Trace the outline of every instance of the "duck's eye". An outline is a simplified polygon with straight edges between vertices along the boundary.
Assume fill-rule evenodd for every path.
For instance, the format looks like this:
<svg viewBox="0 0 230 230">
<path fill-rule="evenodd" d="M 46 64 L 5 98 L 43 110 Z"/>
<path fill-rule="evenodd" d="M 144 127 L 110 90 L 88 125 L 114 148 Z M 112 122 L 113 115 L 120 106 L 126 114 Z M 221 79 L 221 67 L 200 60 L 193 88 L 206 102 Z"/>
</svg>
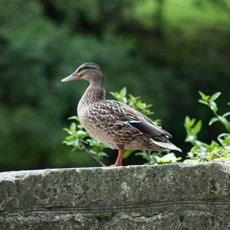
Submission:
<svg viewBox="0 0 230 230">
<path fill-rule="evenodd" d="M 79 78 L 83 76 L 87 70 L 83 69 L 82 70 L 78 70 L 77 73 L 77 74 L 79 77 Z"/>
</svg>

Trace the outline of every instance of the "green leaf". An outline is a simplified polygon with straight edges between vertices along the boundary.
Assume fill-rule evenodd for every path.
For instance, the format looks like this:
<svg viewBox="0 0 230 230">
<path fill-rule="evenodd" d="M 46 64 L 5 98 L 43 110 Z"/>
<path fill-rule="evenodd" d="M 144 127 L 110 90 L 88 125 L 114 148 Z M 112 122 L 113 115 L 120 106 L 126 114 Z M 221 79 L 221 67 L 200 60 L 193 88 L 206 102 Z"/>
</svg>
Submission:
<svg viewBox="0 0 230 230">
<path fill-rule="evenodd" d="M 213 160 L 214 158 L 214 152 L 210 152 L 206 155 L 206 159 L 209 161 Z"/>
<path fill-rule="evenodd" d="M 211 125 L 216 122 L 220 120 L 219 119 L 215 117 L 214 117 L 209 121 L 209 125 Z"/>
<path fill-rule="evenodd" d="M 218 110 L 217 105 L 214 101 L 210 101 L 210 107 L 212 111 L 217 112 Z"/>
<path fill-rule="evenodd" d="M 80 121 L 78 120 L 80 119 L 76 116 L 72 116 L 67 119 L 72 120 Z"/>
<path fill-rule="evenodd" d="M 195 141 L 196 139 L 197 138 L 193 136 L 195 135 L 187 135 L 186 140 L 185 138 L 185 142 L 191 142 L 191 143 Z"/>
<path fill-rule="evenodd" d="M 184 125 L 186 129 L 190 129 L 194 124 L 195 123 L 195 119 L 192 119 L 188 116 L 186 116 L 185 120 Z"/>
<path fill-rule="evenodd" d="M 162 120 L 160 119 L 155 119 L 154 122 L 155 123 L 158 125 L 161 125 L 162 124 Z"/>
<path fill-rule="evenodd" d="M 229 124 L 228 120 L 224 117 L 222 116 L 218 116 L 222 123 L 227 127 Z"/>
<path fill-rule="evenodd" d="M 123 98 L 126 97 L 127 90 L 126 87 L 123 87 L 120 92 L 120 96 Z"/>
<path fill-rule="evenodd" d="M 201 97 L 202 100 L 204 101 L 208 101 L 210 97 L 209 95 L 205 95 L 203 92 L 199 91 L 199 93 Z"/>
<path fill-rule="evenodd" d="M 223 133 L 219 135 L 217 139 L 218 139 L 218 140 L 226 149 L 230 149 L 230 134 L 228 133 Z"/>
<path fill-rule="evenodd" d="M 209 103 L 207 101 L 200 99 L 199 98 L 198 102 L 205 105 L 209 106 Z"/>
<path fill-rule="evenodd" d="M 71 131 L 75 131 L 76 129 L 76 123 L 72 122 L 74 123 L 71 123 L 70 128 Z"/>
<path fill-rule="evenodd" d="M 210 98 L 211 101 L 213 101 L 217 99 L 221 94 L 221 92 L 217 92 L 213 94 Z"/>
<path fill-rule="evenodd" d="M 124 159 L 128 158 L 134 151 L 132 150 L 126 150 L 124 154 Z"/>
<path fill-rule="evenodd" d="M 202 126 L 202 122 L 200 119 L 195 125 L 193 128 L 194 133 L 197 134 L 200 132 Z"/>
<path fill-rule="evenodd" d="M 173 163 L 177 162 L 177 158 L 174 153 L 168 153 L 170 154 L 166 154 L 166 155 L 162 157 L 156 156 L 156 159 L 158 163 Z"/>
<path fill-rule="evenodd" d="M 230 114 L 230 112 L 226 112 L 226 113 L 221 116 L 223 117 L 228 117 Z"/>
</svg>

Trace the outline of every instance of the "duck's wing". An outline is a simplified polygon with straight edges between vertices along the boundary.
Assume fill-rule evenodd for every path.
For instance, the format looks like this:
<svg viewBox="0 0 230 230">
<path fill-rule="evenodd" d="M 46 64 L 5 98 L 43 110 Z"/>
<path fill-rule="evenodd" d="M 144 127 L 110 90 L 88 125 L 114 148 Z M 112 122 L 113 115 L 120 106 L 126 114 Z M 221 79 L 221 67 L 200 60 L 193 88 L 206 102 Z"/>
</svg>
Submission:
<svg viewBox="0 0 230 230">
<path fill-rule="evenodd" d="M 172 137 L 172 135 L 166 131 L 164 130 L 159 126 L 144 115 L 139 112 L 136 110 L 124 104 L 117 102 L 118 104 L 116 105 L 120 107 L 119 114 L 119 121 L 117 122 L 122 122 L 136 129 L 141 133 L 143 134 L 151 137 L 164 136 L 167 138 Z"/>
</svg>

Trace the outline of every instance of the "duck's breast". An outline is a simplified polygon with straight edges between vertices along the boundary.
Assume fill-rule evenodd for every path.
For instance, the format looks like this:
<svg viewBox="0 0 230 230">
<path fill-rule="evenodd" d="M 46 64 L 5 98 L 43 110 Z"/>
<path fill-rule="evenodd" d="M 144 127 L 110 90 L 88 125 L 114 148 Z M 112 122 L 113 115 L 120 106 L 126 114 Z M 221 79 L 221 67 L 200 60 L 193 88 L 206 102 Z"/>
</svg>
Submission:
<svg viewBox="0 0 230 230">
<path fill-rule="evenodd" d="M 89 106 L 81 107 L 81 109 L 78 109 L 78 116 L 82 125 L 90 135 L 92 137 L 98 140 L 104 144 L 111 148 L 117 149 L 118 147 L 118 141 L 116 135 L 116 131 L 114 128 L 114 123 L 115 125 L 117 119 L 116 118 L 110 110 L 105 103 L 93 103 L 95 104 Z"/>
</svg>

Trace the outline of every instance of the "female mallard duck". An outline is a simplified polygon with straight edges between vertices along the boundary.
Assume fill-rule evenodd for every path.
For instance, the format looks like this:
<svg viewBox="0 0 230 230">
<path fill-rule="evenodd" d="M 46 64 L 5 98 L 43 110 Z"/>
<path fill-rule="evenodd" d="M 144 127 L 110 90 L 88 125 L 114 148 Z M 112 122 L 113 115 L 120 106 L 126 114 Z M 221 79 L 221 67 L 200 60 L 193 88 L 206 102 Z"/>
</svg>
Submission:
<svg viewBox="0 0 230 230">
<path fill-rule="evenodd" d="M 138 111 L 126 105 L 114 100 L 106 100 L 105 95 L 105 88 L 103 75 L 98 65 L 93 63 L 88 62 L 83 64 L 72 74 L 61 81 L 65 82 L 73 80 L 88 80 L 89 85 L 78 104 L 77 111 L 80 121 L 86 130 L 91 136 L 100 141 L 109 147 L 114 149 L 118 149 L 118 156 L 114 166 L 119 166 L 122 164 L 123 154 L 125 149 L 134 150 L 152 150 L 157 151 L 174 150 L 181 151 L 180 149 L 171 143 L 168 139 L 171 135 Z"/>
</svg>

